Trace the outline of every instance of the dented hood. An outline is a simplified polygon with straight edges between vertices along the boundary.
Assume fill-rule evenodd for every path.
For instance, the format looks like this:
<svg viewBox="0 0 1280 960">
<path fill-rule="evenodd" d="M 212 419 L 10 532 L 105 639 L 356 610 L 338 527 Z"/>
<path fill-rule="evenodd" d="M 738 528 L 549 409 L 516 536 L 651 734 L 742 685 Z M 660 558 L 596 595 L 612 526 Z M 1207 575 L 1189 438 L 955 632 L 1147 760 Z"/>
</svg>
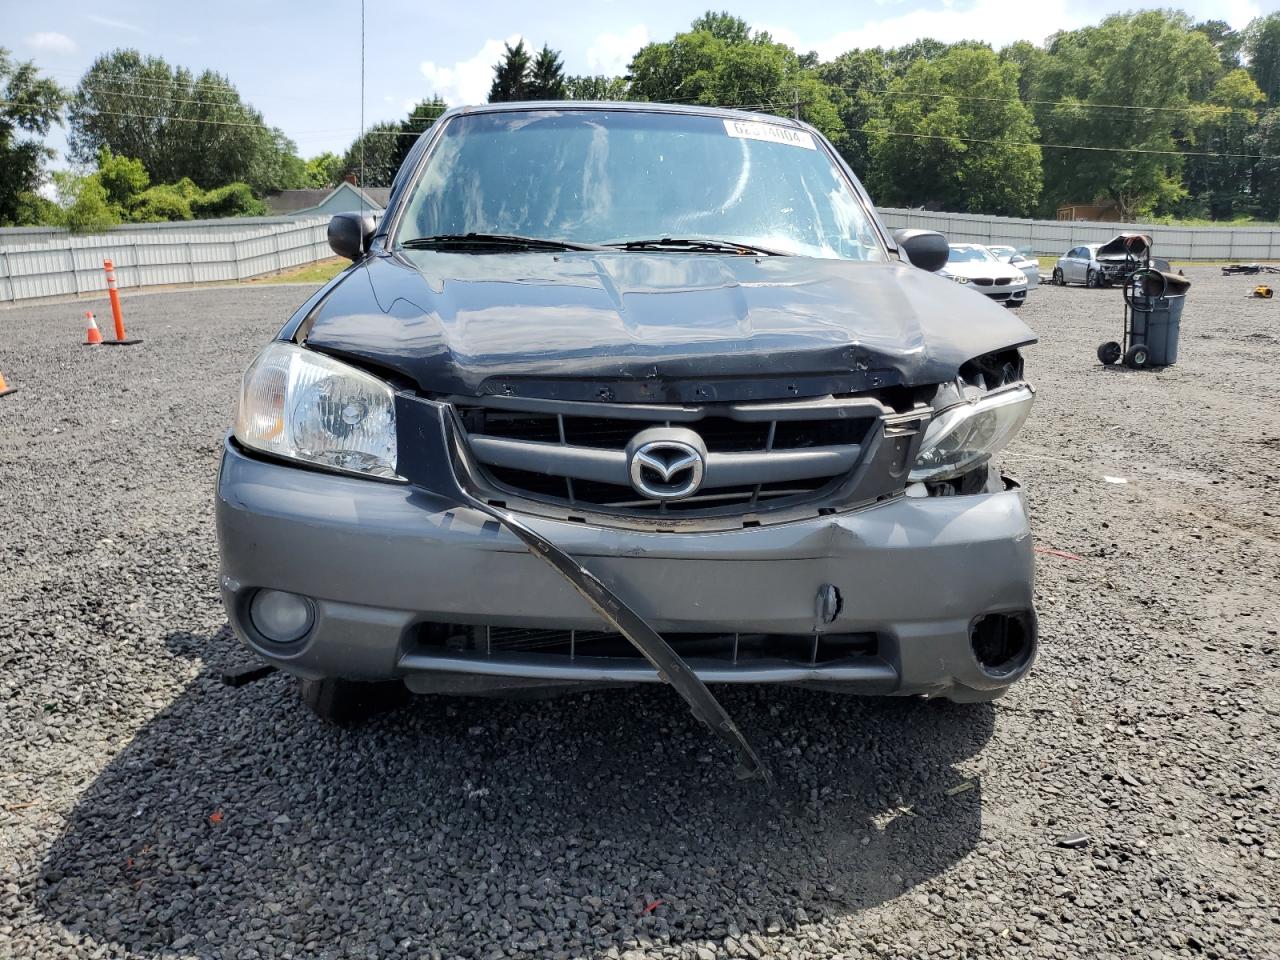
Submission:
<svg viewBox="0 0 1280 960">
<path fill-rule="evenodd" d="M 427 392 L 473 396 L 499 394 L 556 399 L 632 402 L 697 402 L 775 399 L 937 383 L 952 379 L 963 362 L 988 352 L 1032 342 L 1036 335 L 1010 312 L 942 278 L 899 262 L 870 263 L 790 257 L 754 257 L 672 253 L 561 253 L 474 254 L 408 251 L 371 258 L 345 275 L 309 315 L 303 329 L 308 346 L 397 373 Z"/>
</svg>

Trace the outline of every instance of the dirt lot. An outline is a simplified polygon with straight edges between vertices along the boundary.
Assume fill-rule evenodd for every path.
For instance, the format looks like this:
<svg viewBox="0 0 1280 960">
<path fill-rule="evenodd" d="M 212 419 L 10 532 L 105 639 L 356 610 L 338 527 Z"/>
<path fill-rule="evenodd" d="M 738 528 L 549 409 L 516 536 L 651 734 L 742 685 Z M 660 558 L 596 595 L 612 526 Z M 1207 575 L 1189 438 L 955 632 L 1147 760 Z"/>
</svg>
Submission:
<svg viewBox="0 0 1280 960">
<path fill-rule="evenodd" d="M 218 606 L 211 500 L 219 450 L 239 372 L 308 289 L 252 287 L 125 297 L 133 349 L 82 349 L 79 304 L 0 310 L 0 372 L 21 389 L 0 404 L 0 956 L 471 957 L 767 956 L 1264 958 L 1280 956 L 1280 691 L 1280 302 L 1245 299 L 1256 281 L 1195 270 L 1179 365 L 1157 373 L 1100 368 L 1093 349 L 1119 332 L 1117 292 L 1040 288 L 1022 313 L 1043 338 L 1028 356 L 1041 398 L 1006 464 L 1028 487 L 1041 550 L 1039 580 L 1043 650 L 1034 674 L 995 706 L 863 700 L 804 692 L 737 689 L 724 700 L 778 774 L 777 803 L 731 780 L 729 759 L 663 688 L 529 703 L 421 700 L 358 731 L 328 729 L 302 709 L 283 675 L 236 690 L 220 684 L 220 671 L 244 660 Z M 1055 842 L 1081 830 L 1089 845 L 1065 850 Z"/>
</svg>

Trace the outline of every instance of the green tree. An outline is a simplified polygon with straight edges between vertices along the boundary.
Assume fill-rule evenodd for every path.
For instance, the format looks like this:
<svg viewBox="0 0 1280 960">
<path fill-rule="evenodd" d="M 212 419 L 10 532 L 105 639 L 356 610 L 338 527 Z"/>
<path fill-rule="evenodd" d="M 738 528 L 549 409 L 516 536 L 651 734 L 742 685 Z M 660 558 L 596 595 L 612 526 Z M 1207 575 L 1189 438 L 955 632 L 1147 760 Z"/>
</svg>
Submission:
<svg viewBox="0 0 1280 960">
<path fill-rule="evenodd" d="M 664 102 L 673 101 L 748 108 L 788 116 L 796 112 L 839 146 L 843 146 L 844 128 L 830 90 L 809 65 L 811 58 L 802 58 L 790 46 L 775 42 L 767 33 L 750 30 L 745 21 L 722 14 L 708 14 L 694 21 L 693 30 L 675 35 L 670 41 L 647 44 L 630 61 L 630 99 Z"/>
<path fill-rule="evenodd" d="M 304 172 L 305 186 L 312 188 L 322 188 L 336 186 L 341 180 L 344 172 L 343 165 L 343 158 L 331 152 L 326 151 L 306 161 Z"/>
<path fill-rule="evenodd" d="M 1252 173 L 1252 195 L 1258 215 L 1263 219 L 1272 220 L 1280 219 L 1280 105 L 1263 114 L 1248 140 L 1249 152 L 1264 157 L 1255 163 Z"/>
<path fill-rule="evenodd" d="M 565 79 L 565 99 L 587 101 L 619 101 L 628 99 L 628 80 L 624 77 L 610 77 L 602 75 L 587 76 L 586 75 L 570 76 Z"/>
<path fill-rule="evenodd" d="M 7 50 L 0 46 L 0 225 L 19 225 L 29 223 L 32 217 L 48 211 L 48 207 L 32 199 L 44 181 L 43 164 L 53 153 L 39 140 L 57 120 L 67 96 L 52 80 L 40 77 L 33 62 L 14 63 Z"/>
<path fill-rule="evenodd" d="M 1218 156 L 1189 156 L 1185 161 L 1183 178 L 1191 201 L 1179 212 L 1196 216 L 1208 216 L 1215 220 L 1230 219 L 1249 203 L 1253 161 L 1246 158 L 1251 151 L 1249 145 L 1257 120 L 1255 109 L 1265 102 L 1265 97 L 1246 70 L 1235 69 L 1222 76 L 1213 87 L 1205 104 L 1195 111 L 1195 121 L 1190 131 L 1190 138 L 1197 153 L 1210 153 Z"/>
<path fill-rule="evenodd" d="M 385 187 L 390 186 L 399 166 L 399 139 L 412 139 L 404 136 L 399 122 L 382 122 L 369 127 L 363 135 L 354 141 L 344 155 L 342 165 L 344 174 L 348 172 L 356 174 L 360 186 Z"/>
<path fill-rule="evenodd" d="M 1166 209 L 1185 195 L 1179 146 L 1194 121 L 1193 95 L 1204 95 L 1222 70 L 1219 55 L 1204 32 L 1193 30 L 1187 15 L 1165 10 L 1108 16 L 1098 25 L 1053 35 L 1031 92 L 1036 100 L 1036 119 L 1046 143 L 1105 148 L 1100 150 L 1048 149 L 1043 160 L 1049 205 L 1064 201 L 1084 202 L 1112 198 L 1125 221 Z M 1160 109 L 1103 109 L 1092 104 L 1119 104 Z"/>
<path fill-rule="evenodd" d="M 749 42 L 752 38 L 752 32 L 746 21 L 726 11 L 707 11 L 693 21 L 690 28 L 692 32 L 705 32 L 726 43 L 732 44 Z"/>
<path fill-rule="evenodd" d="M 249 182 L 258 192 L 276 189 L 302 179 L 303 170 L 290 141 L 278 130 L 266 126 L 260 113 L 244 102 L 228 78 L 209 70 L 199 74 L 133 50 L 117 50 L 96 58 L 74 91 L 69 111 L 71 159 L 86 163 L 93 162 L 102 146 L 142 162 L 153 183 L 170 183 L 187 176 L 206 189 L 239 180 Z"/>
<path fill-rule="evenodd" d="M 903 76 L 891 82 L 882 116 L 870 122 L 871 188 L 879 203 L 903 205 L 935 204 L 946 210 L 1017 216 L 1030 215 L 1041 193 L 1041 156 L 1031 110 L 1017 99 L 1018 66 L 1000 59 L 988 48 L 957 44 L 936 58 L 917 59 Z M 930 91 L 928 98 L 910 95 L 918 91 Z M 972 97 L 980 89 L 983 99 Z"/>
<path fill-rule="evenodd" d="M 509 44 L 504 44 L 505 50 L 502 60 L 494 66 L 494 77 L 488 97 L 489 102 L 506 102 L 527 100 L 526 89 L 531 62 L 529 53 L 522 38 L 513 49 Z"/>
<path fill-rule="evenodd" d="M 1025 101 L 1031 98 L 1031 92 L 1048 55 L 1043 48 L 1024 40 L 1019 40 L 1001 49 L 999 55 L 1001 60 L 1015 64 L 1018 68 L 1018 87 L 1019 97 Z"/>
<path fill-rule="evenodd" d="M 1225 20 L 1206 20 L 1195 25 L 1193 29 L 1204 34 L 1218 53 L 1222 68 L 1227 71 L 1238 69 L 1241 65 L 1240 55 L 1245 39 L 1244 34 L 1233 29 Z"/>
<path fill-rule="evenodd" d="M 1272 105 L 1280 105 L 1280 12 L 1252 20 L 1245 31 L 1244 47 L 1249 59 L 1249 70 L 1254 80 Z"/>
<path fill-rule="evenodd" d="M 134 202 L 136 197 L 149 187 L 150 178 L 140 161 L 112 153 L 109 147 L 104 147 L 99 151 L 98 162 L 98 179 L 106 191 L 108 201 L 121 209 L 128 209 Z"/>
<path fill-rule="evenodd" d="M 52 176 L 62 209 L 60 222 L 74 233 L 99 232 L 122 222 L 122 214 L 119 208 L 110 203 L 106 191 L 97 174 L 79 175 L 71 171 L 57 171 Z"/>
<path fill-rule="evenodd" d="M 251 188 L 245 183 L 240 182 L 226 185 L 189 199 L 193 216 L 203 219 L 248 216 L 265 216 L 268 212 L 265 204 L 253 195 Z"/>
<path fill-rule="evenodd" d="M 418 102 L 411 108 L 407 117 L 400 125 L 400 136 L 394 138 L 395 146 L 395 167 L 398 171 L 408 154 L 423 132 L 429 129 L 442 114 L 448 110 L 448 104 L 438 95 Z"/>
<path fill-rule="evenodd" d="M 871 154 L 867 129 L 870 121 L 880 113 L 891 78 L 884 51 L 878 48 L 849 51 L 818 67 L 816 73 L 829 88 L 844 129 L 844 136 L 840 151 L 857 175 L 865 178 L 869 175 Z"/>
<path fill-rule="evenodd" d="M 544 45 L 530 66 L 526 87 L 526 98 L 532 100 L 556 100 L 565 99 L 566 91 L 562 60 L 559 53 Z"/>
<path fill-rule="evenodd" d="M 145 190 L 136 197 L 128 215 L 129 222 L 173 222 L 193 219 L 192 207 L 188 198 L 172 185 L 156 185 Z"/>
</svg>

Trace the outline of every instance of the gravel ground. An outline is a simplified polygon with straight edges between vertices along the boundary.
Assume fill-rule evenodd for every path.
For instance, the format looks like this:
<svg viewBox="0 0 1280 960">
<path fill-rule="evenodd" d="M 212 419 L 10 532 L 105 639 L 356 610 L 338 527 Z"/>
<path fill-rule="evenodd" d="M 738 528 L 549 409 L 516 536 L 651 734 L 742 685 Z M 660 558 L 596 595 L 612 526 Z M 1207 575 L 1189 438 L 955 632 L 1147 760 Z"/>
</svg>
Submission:
<svg viewBox="0 0 1280 960">
<path fill-rule="evenodd" d="M 79 303 L 0 310 L 0 370 L 21 391 L 0 401 L 0 949 L 4 957 L 829 957 L 1280 957 L 1280 843 L 1277 805 L 1280 528 L 1280 302 L 1246 299 L 1255 281 L 1200 268 L 1184 320 L 1181 363 L 1160 373 L 1100 368 L 1093 348 L 1120 330 L 1117 292 L 1041 288 L 1022 312 L 1043 337 L 1028 363 L 1041 394 L 1033 420 L 1006 459 L 1029 489 L 1040 550 L 1039 583 L 1043 649 L 1034 674 L 994 706 L 861 699 L 785 690 L 733 690 L 724 701 L 776 770 L 777 800 L 731 781 L 729 758 L 667 689 L 524 702 L 419 700 L 358 730 L 333 730 L 309 716 L 282 675 L 235 690 L 219 684 L 221 670 L 244 661 L 218 605 L 211 502 L 218 455 L 240 370 L 308 290 L 300 287 L 210 289 L 124 298 L 131 333 L 146 340 L 134 348 L 82 350 Z M 1087 847 L 1064 850 L 1055 841 L 1077 830 L 1091 835 Z"/>
</svg>

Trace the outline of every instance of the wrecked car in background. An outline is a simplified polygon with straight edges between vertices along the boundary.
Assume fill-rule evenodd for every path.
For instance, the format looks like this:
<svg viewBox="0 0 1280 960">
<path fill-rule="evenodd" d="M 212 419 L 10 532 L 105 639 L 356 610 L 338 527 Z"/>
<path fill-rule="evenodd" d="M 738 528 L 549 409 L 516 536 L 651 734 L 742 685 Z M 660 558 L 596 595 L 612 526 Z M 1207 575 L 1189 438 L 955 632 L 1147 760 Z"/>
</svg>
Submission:
<svg viewBox="0 0 1280 960">
<path fill-rule="evenodd" d="M 938 233 L 885 230 L 862 186 L 823 137 L 801 122 L 730 111 L 642 104 L 514 103 L 446 112 L 406 158 L 382 221 L 340 214 L 329 228 L 333 248 L 355 262 L 302 306 L 247 369 L 216 492 L 222 592 L 236 635 L 261 657 L 300 678 L 304 700 L 327 717 L 391 684 L 420 693 L 490 693 L 670 681 L 693 704 L 710 683 L 798 684 L 856 693 L 990 699 L 1027 672 L 1036 651 L 1032 547 L 1023 495 L 991 459 L 1016 435 L 1033 403 L 1020 351 L 1035 335 L 1011 313 L 937 275 L 948 249 Z"/>
<path fill-rule="evenodd" d="M 1151 237 L 1143 234 L 1123 233 L 1104 243 L 1087 244 L 1074 247 L 1058 259 L 1052 274 L 1052 283 L 1060 286 L 1078 282 L 1090 288 L 1123 284 L 1138 268 L 1149 265 L 1166 272 L 1170 269 L 1168 261 L 1150 257 Z"/>
</svg>

